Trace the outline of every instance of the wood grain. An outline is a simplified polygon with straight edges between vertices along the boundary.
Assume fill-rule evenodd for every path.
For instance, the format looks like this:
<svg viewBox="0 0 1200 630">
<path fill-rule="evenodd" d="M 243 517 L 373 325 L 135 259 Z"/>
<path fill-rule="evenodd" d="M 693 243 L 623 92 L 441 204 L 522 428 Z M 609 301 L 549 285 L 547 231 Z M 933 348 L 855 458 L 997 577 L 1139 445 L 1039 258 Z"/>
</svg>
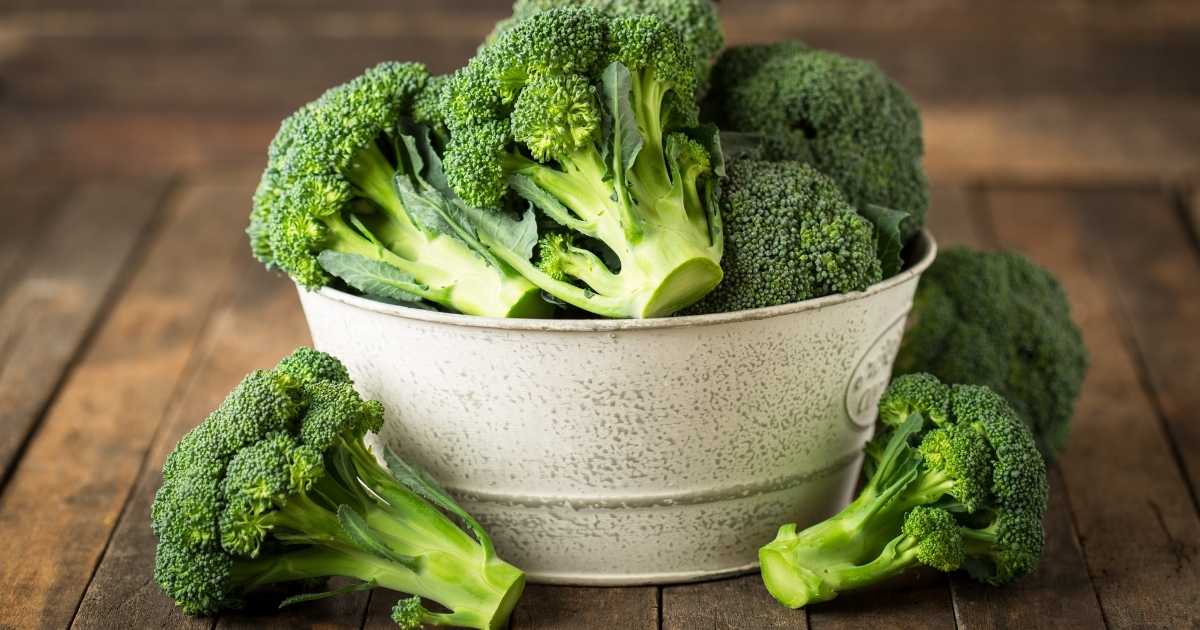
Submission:
<svg viewBox="0 0 1200 630">
<path fill-rule="evenodd" d="M 758 573 L 736 578 L 693 584 L 662 587 L 662 630 L 689 630 L 699 628 L 710 630 L 738 630 L 748 628 L 759 630 L 802 630 L 808 627 L 806 611 L 788 609 L 774 600 L 764 586 Z"/>
<path fill-rule="evenodd" d="M 810 630 L 846 630 L 862 628 L 953 629 L 956 624 L 946 574 L 919 568 L 887 583 L 843 594 L 833 601 L 808 607 Z"/>
<path fill-rule="evenodd" d="M 128 261 L 136 255 L 140 238 L 153 216 L 163 189 L 161 182 L 91 182 L 64 199 L 63 206 L 33 246 L 24 254 L 21 278 L 13 280 L 0 305 L 0 488 L 11 470 L 14 458 L 41 416 L 65 372 L 110 297 Z"/>
<path fill-rule="evenodd" d="M 1107 190 L 1045 193 L 1027 190 L 990 192 L 986 205 L 1002 245 L 1019 248 L 1059 277 L 1069 295 L 1093 362 L 1075 416 L 1071 441 L 1060 463 L 1082 548 L 1106 621 L 1110 627 L 1195 627 L 1200 621 L 1194 595 L 1200 592 L 1200 520 L 1151 399 L 1142 388 L 1135 358 L 1121 330 L 1117 300 L 1105 282 L 1105 245 L 1099 243 L 1089 227 L 1096 212 L 1137 212 L 1159 196 L 1155 194 Z"/>
<path fill-rule="evenodd" d="M 60 208 L 58 201 L 64 192 L 60 187 L 46 182 L 36 181 L 31 183 L 18 180 L 0 181 L 0 223 L 5 227 L 0 232 L 0 304 L 4 299 L 8 287 L 15 282 L 29 261 L 31 252 L 41 240 L 41 236 Z"/>
<path fill-rule="evenodd" d="M 602 588 L 529 585 L 514 612 L 510 624 L 510 630 L 577 630 L 582 628 L 636 630 L 653 630 L 658 628 L 658 589 L 653 587 Z"/>
<path fill-rule="evenodd" d="M 1200 486 L 1200 424 L 1196 420 L 1196 410 L 1200 408 L 1200 298 L 1200 262 L 1184 217 L 1165 197 L 1139 196 L 1137 205 L 1107 205 L 1091 208 L 1088 233 L 1096 236 L 1110 261 L 1104 268 L 1110 272 L 1110 282 L 1116 291 L 1124 322 L 1136 342 L 1137 356 L 1146 373 L 1176 456 L 1186 472 L 1194 503 Z"/>
<path fill-rule="evenodd" d="M 237 235 L 243 219 L 241 209 L 225 204 L 229 197 L 198 189 L 180 195 L 171 207 L 157 239 L 145 253 L 126 290 L 71 373 L 0 500 L 0 573 L 0 625 L 63 627 L 69 623 L 133 485 L 148 446 L 179 383 L 212 304 L 231 275 L 230 260 L 245 253 Z M 68 232 L 88 237 L 91 242 L 116 237 L 93 225 L 90 232 L 75 227 Z M 119 216 L 120 209 L 80 205 L 99 217 Z M 145 200 L 140 197 L 127 195 L 113 199 L 132 203 Z M 247 194 L 248 185 L 237 188 L 238 197 Z"/>
</svg>

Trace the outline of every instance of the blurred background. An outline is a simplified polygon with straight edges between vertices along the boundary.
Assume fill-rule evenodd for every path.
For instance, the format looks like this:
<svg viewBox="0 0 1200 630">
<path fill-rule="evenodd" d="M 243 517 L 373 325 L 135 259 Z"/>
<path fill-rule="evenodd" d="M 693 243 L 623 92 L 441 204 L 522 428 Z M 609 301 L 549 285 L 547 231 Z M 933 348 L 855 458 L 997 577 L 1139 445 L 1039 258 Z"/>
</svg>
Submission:
<svg viewBox="0 0 1200 630">
<path fill-rule="evenodd" d="M 439 73 L 460 67 L 509 5 L 502 0 L 154 0 L 2 0 L 0 42 L 0 170 L 20 174 L 35 165 L 93 173 L 171 173 L 262 165 L 265 146 L 283 114 L 382 59 L 420 60 Z M 724 0 L 720 9 L 730 43 L 800 37 L 815 45 L 873 59 L 910 91 L 924 111 L 928 168 L 935 182 L 981 179 L 1046 182 L 1182 182 L 1200 170 L 1200 4 L 1190 0 L 1138 2 L 1095 0 L 957 2 L 948 0 Z"/>
</svg>

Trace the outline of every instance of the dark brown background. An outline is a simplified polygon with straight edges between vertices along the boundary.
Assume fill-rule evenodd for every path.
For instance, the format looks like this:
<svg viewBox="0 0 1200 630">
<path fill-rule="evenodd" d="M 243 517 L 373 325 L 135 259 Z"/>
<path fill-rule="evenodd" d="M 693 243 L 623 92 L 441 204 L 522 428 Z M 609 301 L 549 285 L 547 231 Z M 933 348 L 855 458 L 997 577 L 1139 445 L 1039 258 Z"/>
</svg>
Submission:
<svg viewBox="0 0 1200 630">
<path fill-rule="evenodd" d="M 249 369 L 269 364 L 308 337 L 291 286 L 251 261 L 240 233 L 266 144 L 284 113 L 382 58 L 417 59 L 442 72 L 461 65 L 506 6 L 465 0 L 251 0 L 202 3 L 184 0 L 0 0 L 0 627 L 387 627 L 388 596 L 360 594 L 262 617 L 255 611 L 196 621 L 179 616 L 150 580 L 154 542 L 145 517 L 164 454 Z M 1019 248 L 1061 275 L 1093 356 L 1070 450 L 1053 471 L 1046 557 L 1040 572 L 1007 589 L 985 589 L 961 577 L 931 574 L 798 613 L 773 605 L 755 576 L 691 586 L 621 589 L 531 588 L 514 618 L 513 628 L 617 629 L 921 627 L 1200 628 L 1200 532 L 1196 488 L 1200 478 L 1200 266 L 1193 225 L 1200 199 L 1200 1 L 1023 2 L 726 0 L 721 11 L 732 43 L 800 36 L 815 44 L 875 59 L 910 90 L 925 112 L 928 170 L 936 187 L 930 224 L 941 241 Z"/>
</svg>

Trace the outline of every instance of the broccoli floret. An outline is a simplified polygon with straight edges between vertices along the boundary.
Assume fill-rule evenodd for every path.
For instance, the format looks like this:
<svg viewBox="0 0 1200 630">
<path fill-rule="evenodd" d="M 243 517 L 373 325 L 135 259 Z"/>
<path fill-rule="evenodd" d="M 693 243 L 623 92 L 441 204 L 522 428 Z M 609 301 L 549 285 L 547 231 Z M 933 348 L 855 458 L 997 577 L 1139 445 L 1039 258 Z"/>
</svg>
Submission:
<svg viewBox="0 0 1200 630">
<path fill-rule="evenodd" d="M 427 477 L 389 453 L 389 465 L 397 470 L 395 475 L 381 466 L 362 440 L 383 425 L 383 407 L 377 402 L 360 399 L 343 365 L 332 356 L 303 347 L 271 369 L 250 373 L 209 417 L 180 441 L 163 466 L 163 481 L 150 512 L 158 540 L 155 579 L 187 614 L 210 614 L 239 605 L 244 596 L 260 586 L 283 582 L 308 582 L 339 575 L 414 595 L 398 604 L 393 614 L 401 628 L 418 628 L 422 623 L 496 630 L 503 627 L 524 586 L 523 572 L 497 557 L 487 533 Z M 432 613 L 421 606 L 421 596 L 441 603 L 449 612 Z"/>
<path fill-rule="evenodd" d="M 882 279 L 873 226 L 850 207 L 832 180 L 803 163 L 739 160 L 731 162 L 721 187 L 720 204 L 725 236 L 725 251 L 721 262 L 725 279 L 687 313 L 717 313 L 784 304 L 832 294 L 862 290 Z"/>
<path fill-rule="evenodd" d="M 909 97 L 872 63 L 805 46 L 800 41 L 728 48 L 717 61 L 705 111 L 725 131 L 759 133 L 765 137 L 764 156 L 768 159 L 793 159 L 806 161 L 834 179 L 852 205 L 860 210 L 871 204 L 909 213 L 900 226 L 902 239 L 906 241 L 920 230 L 929 201 L 928 186 L 921 164 L 923 145 L 919 113 Z"/>
<path fill-rule="evenodd" d="M 403 191 L 429 188 L 423 177 L 433 177 L 418 150 L 418 139 L 427 140 L 427 127 L 445 135 L 436 104 L 441 80 L 430 80 L 423 65 L 389 62 L 378 65 L 301 108 L 283 122 L 268 152 L 268 163 L 255 196 L 248 230 L 253 252 L 267 267 L 279 267 L 308 290 L 325 286 L 336 276 L 363 293 L 401 301 L 427 300 L 462 313 L 498 317 L 540 316 L 551 312 L 537 288 L 507 266 L 489 259 L 482 247 L 453 228 L 453 220 L 428 207 L 414 207 Z"/>
<path fill-rule="evenodd" d="M 910 320 L 914 323 L 904 336 L 896 363 L 897 373 L 929 372 L 946 381 L 986 385 L 1007 398 L 1029 426 L 1043 454 L 1051 459 L 1061 451 L 1068 437 L 1070 422 L 1089 360 L 1078 327 L 1073 323 L 1066 295 L 1053 275 L 1015 252 L 988 253 L 953 247 L 940 253 L 919 283 Z"/>
<path fill-rule="evenodd" d="M 451 135 L 445 158 L 447 180 L 478 222 L 479 237 L 495 255 L 562 302 L 608 317 L 652 317 L 670 314 L 697 301 L 721 280 L 722 236 L 716 201 L 717 163 L 705 140 L 716 146 L 713 132 L 699 141 L 683 132 L 697 124 L 697 107 L 692 97 L 698 77 L 684 41 L 667 23 L 651 15 L 609 16 L 590 8 L 570 7 L 535 13 L 499 35 L 451 79 L 444 92 L 443 108 Z M 524 199 L 561 230 L 579 238 L 539 238 L 531 211 L 522 222 L 513 220 L 503 212 L 504 201 L 515 199 L 511 192 Z"/>
<path fill-rule="evenodd" d="M 610 16 L 626 16 L 648 14 L 659 18 L 679 33 L 695 59 L 697 75 L 701 84 L 706 83 L 712 60 L 724 45 L 724 37 L 720 28 L 716 4 L 711 0 L 516 0 L 513 5 L 512 16 L 497 23 L 493 31 L 486 39 L 485 46 L 493 41 L 520 21 L 538 13 L 556 8 L 575 6 L 592 8 Z"/>
<path fill-rule="evenodd" d="M 946 386 L 927 374 L 900 376 L 889 386 L 880 409 L 880 424 L 885 433 L 873 443 L 874 470 L 858 497 L 839 513 L 798 533 L 795 523 L 782 526 L 775 540 L 759 550 L 764 582 L 777 601 L 794 608 L 835 598 L 840 592 L 884 580 L 920 563 L 946 572 L 965 567 L 973 577 L 992 584 L 1005 584 L 1035 569 L 1042 548 L 1042 521 L 1048 492 L 1045 465 L 1023 423 L 1004 399 L 984 386 Z M 926 424 L 925 413 L 940 415 L 941 420 Z"/>
</svg>

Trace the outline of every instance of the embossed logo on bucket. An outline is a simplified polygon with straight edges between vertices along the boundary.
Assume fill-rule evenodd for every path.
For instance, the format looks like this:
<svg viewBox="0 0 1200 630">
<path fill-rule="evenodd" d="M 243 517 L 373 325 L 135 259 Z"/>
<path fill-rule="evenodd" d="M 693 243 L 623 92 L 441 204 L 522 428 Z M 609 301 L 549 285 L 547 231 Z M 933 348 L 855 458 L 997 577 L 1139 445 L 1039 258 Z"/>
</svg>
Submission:
<svg viewBox="0 0 1200 630">
<path fill-rule="evenodd" d="M 878 400 L 889 382 L 892 365 L 897 354 L 902 337 L 908 309 L 907 308 L 882 330 L 860 358 L 850 378 L 845 395 L 845 403 L 847 414 L 853 424 L 862 429 L 870 428 L 874 424 L 877 414 Z"/>
</svg>

